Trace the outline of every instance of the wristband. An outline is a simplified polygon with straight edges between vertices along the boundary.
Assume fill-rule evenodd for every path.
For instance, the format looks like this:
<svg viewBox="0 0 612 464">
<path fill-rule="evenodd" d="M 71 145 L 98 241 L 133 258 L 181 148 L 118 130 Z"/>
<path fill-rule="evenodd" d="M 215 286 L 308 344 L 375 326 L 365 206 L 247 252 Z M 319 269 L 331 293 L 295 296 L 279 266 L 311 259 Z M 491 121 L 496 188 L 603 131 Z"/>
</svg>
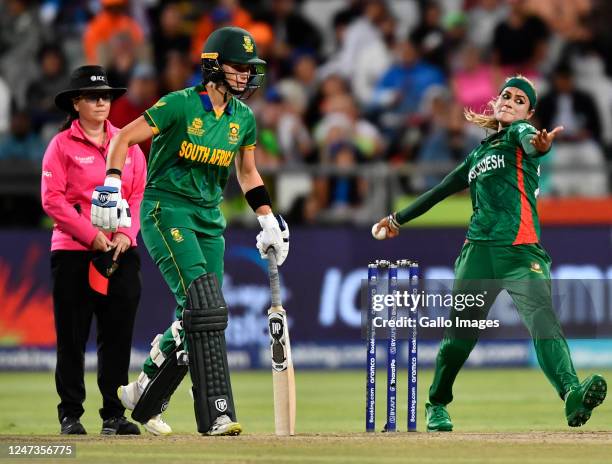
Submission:
<svg viewBox="0 0 612 464">
<path fill-rule="evenodd" d="M 393 213 L 388 216 L 388 221 L 391 228 L 396 231 L 399 231 L 401 225 L 400 224 L 397 220 L 395 216 L 395 213 Z"/>
<path fill-rule="evenodd" d="M 245 197 L 250 207 L 255 211 L 261 206 L 267 205 L 271 207 L 271 200 L 269 195 L 264 185 L 260 185 L 251 189 L 245 193 Z"/>
<path fill-rule="evenodd" d="M 112 168 L 110 168 L 106 170 L 106 176 L 113 175 L 111 174 L 117 175 L 121 178 L 122 172 L 120 169 Z"/>
</svg>

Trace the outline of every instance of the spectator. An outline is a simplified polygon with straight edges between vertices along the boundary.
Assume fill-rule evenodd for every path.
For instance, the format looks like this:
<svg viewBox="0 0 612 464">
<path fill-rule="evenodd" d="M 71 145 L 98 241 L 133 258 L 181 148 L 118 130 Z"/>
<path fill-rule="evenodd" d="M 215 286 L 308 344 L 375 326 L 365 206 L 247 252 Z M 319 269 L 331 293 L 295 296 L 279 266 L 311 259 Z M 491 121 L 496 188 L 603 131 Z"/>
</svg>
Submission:
<svg viewBox="0 0 612 464">
<path fill-rule="evenodd" d="M 485 52 L 489 52 L 493 42 L 495 27 L 507 17 L 508 12 L 505 0 L 478 0 L 476 6 L 467 11 L 468 21 L 468 39 L 471 44 L 479 48 Z"/>
<path fill-rule="evenodd" d="M 384 42 L 383 35 L 379 25 L 389 14 L 384 2 L 380 0 L 367 0 L 364 7 L 363 14 L 347 26 L 345 30 L 341 26 L 337 33 L 341 42 L 337 54 L 331 57 L 319 72 L 322 77 L 326 77 L 332 74 L 338 74 L 347 79 L 352 78 L 361 55 L 364 49 L 374 44 L 380 44 Z"/>
<path fill-rule="evenodd" d="M 146 171 L 144 156 L 137 146 L 131 147 L 127 155 L 129 160 L 122 172 L 122 197 L 131 203 L 132 211 L 131 225 L 124 224 L 114 233 L 103 233 L 90 223 L 91 191 L 105 179 L 107 152 L 110 140 L 117 131 L 107 120 L 112 100 L 126 90 L 109 87 L 103 67 L 85 66 L 77 69 L 72 75 L 68 89 L 58 94 L 55 102 L 69 116 L 61 130 L 51 141 L 44 156 L 41 190 L 43 208 L 55 222 L 51 242 L 51 265 L 53 302 L 57 341 L 56 387 L 60 400 L 58 411 L 61 434 L 87 434 L 80 420 L 86 395 L 84 379 L 84 354 L 92 320 L 95 314 L 97 328 L 98 384 L 104 405 L 99 411 L 102 421 L 101 435 L 139 435 L 140 431 L 137 425 L 128 421 L 123 415 L 125 410 L 116 393 L 121 384 L 127 383 L 134 322 L 141 292 L 140 259 L 136 249 L 136 237 L 140 229 L 139 210 L 144 190 Z"/>
<path fill-rule="evenodd" d="M 294 49 L 303 50 L 312 52 L 318 55 L 320 51 L 322 40 L 321 34 L 315 26 L 301 14 L 295 0 L 270 0 L 270 8 L 262 13 L 261 20 L 269 24 L 272 29 L 275 39 L 275 46 L 273 51 L 273 55 L 275 59 L 284 64 L 282 71 L 282 75 L 286 75 L 289 73 L 288 62 Z"/>
<path fill-rule="evenodd" d="M 462 106 L 453 101 L 448 92 L 436 92 L 429 100 L 429 107 L 430 119 L 429 126 L 418 151 L 417 161 L 439 165 L 445 162 L 452 166 L 466 157 L 469 152 L 479 143 L 480 139 L 471 134 L 465 123 Z M 441 181 L 443 176 L 429 175 L 427 176 L 415 176 L 412 180 L 412 188 L 417 191 L 425 191 L 435 186 Z"/>
<path fill-rule="evenodd" d="M 187 30 L 184 18 L 178 4 L 173 3 L 165 4 L 159 16 L 159 28 L 153 36 L 153 40 L 155 61 L 155 67 L 160 74 L 165 67 L 167 56 L 170 51 L 178 51 L 183 53 L 191 48 L 191 38 Z"/>
<path fill-rule="evenodd" d="M 201 47 L 213 30 L 219 27 L 226 26 L 236 26 L 248 30 L 252 21 L 251 15 L 248 11 L 241 7 L 240 0 L 218 0 L 218 6 L 209 13 L 202 16 L 197 23 L 191 41 L 191 58 L 193 63 L 199 64 L 201 59 Z"/>
<path fill-rule="evenodd" d="M 176 51 L 170 51 L 167 57 L 166 68 L 165 68 L 161 77 L 161 89 L 160 94 L 164 94 L 185 88 L 191 77 L 192 73 L 192 68 L 187 54 Z"/>
<path fill-rule="evenodd" d="M 142 63 L 137 65 L 134 69 L 128 85 L 128 89 L 126 94 L 115 101 L 111 107 L 109 115 L 109 120 L 115 127 L 122 128 L 129 123 L 136 119 L 141 115 L 157 101 L 159 97 L 155 70 L 152 65 Z M 148 156 L 151 144 L 151 140 L 149 139 L 139 145 L 145 156 Z"/>
<path fill-rule="evenodd" d="M 429 88 L 433 86 L 444 85 L 445 81 L 444 75 L 440 69 L 420 58 L 417 50 L 410 41 L 402 41 L 396 45 L 396 62 L 382 77 L 375 89 L 371 108 L 372 112 L 381 115 L 379 123 L 385 133 L 390 139 L 395 141 L 399 139 L 401 134 L 409 122 L 410 118 L 417 114 L 423 97 Z"/>
<path fill-rule="evenodd" d="M 342 222 L 351 221 L 357 209 L 363 206 L 367 193 L 367 181 L 362 177 L 355 174 L 360 154 L 358 149 L 349 142 L 341 141 L 330 144 L 329 149 L 329 161 L 334 170 L 333 175 L 315 179 L 313 193 L 319 204 L 314 210 L 319 211 L 322 218 L 335 222 Z"/>
<path fill-rule="evenodd" d="M 122 33 L 116 35 L 109 41 L 109 45 L 107 49 L 108 57 L 107 73 L 109 81 L 112 85 L 124 87 L 127 86 L 134 67 L 138 60 L 136 47 L 132 39 L 129 35 Z"/>
<path fill-rule="evenodd" d="M 596 196 L 607 194 L 607 176 L 604 155 L 599 143 L 601 139 L 601 125 L 595 104 L 591 96 L 575 87 L 571 68 L 566 64 L 562 64 L 555 70 L 552 80 L 553 86 L 551 91 L 541 99 L 538 109 L 538 116 L 542 127 L 564 126 L 564 129 L 557 138 L 556 148 L 550 163 L 553 170 L 550 182 L 552 194 Z"/>
<path fill-rule="evenodd" d="M 138 23 L 128 15 L 129 0 L 101 0 L 102 9 L 88 24 L 83 36 L 83 45 L 87 62 L 91 64 L 98 63 L 105 65 L 109 64 L 109 53 L 108 49 L 113 38 L 118 35 L 123 34 L 130 38 L 135 47 L 139 47 L 143 45 L 144 39 L 144 35 L 142 30 Z"/>
<path fill-rule="evenodd" d="M 346 79 L 337 74 L 331 74 L 322 80 L 314 96 L 310 101 L 307 109 L 305 119 L 307 126 L 311 129 L 318 123 L 323 116 L 323 103 L 333 96 L 336 95 L 350 95 L 349 85 Z"/>
<path fill-rule="evenodd" d="M 383 140 L 377 127 L 365 119 L 361 117 L 353 97 L 348 94 L 337 94 L 329 97 L 322 102 L 322 108 L 325 115 L 315 129 L 314 136 L 321 150 L 321 161 L 328 164 L 332 155 L 331 149 L 339 143 L 347 143 L 356 149 L 359 154 L 359 160 L 376 159 L 381 155 L 384 148 Z"/>
<path fill-rule="evenodd" d="M 447 58 L 444 46 L 445 42 L 445 34 L 442 25 L 442 13 L 440 5 L 435 1 L 427 1 L 423 7 L 420 22 L 415 29 L 411 33 L 409 37 L 411 42 L 417 49 L 422 59 L 442 70 L 446 69 Z"/>
<path fill-rule="evenodd" d="M 0 159 L 6 159 L 37 162 L 41 161 L 44 150 L 44 145 L 40 137 L 31 127 L 31 120 L 28 113 L 24 111 L 18 111 L 12 114 L 10 132 L 1 139 L 0 144 Z"/>
<path fill-rule="evenodd" d="M 525 74 L 534 71 L 546 53 L 548 34 L 548 29 L 545 23 L 538 17 L 531 14 L 527 9 L 524 0 L 509 0 L 510 8 L 508 18 L 503 22 L 498 24 L 494 31 L 493 46 L 493 56 L 494 64 L 505 67 L 504 74 L 519 72 Z"/>
<path fill-rule="evenodd" d="M 0 72 L 11 90 L 15 104 L 20 109 L 26 106 L 26 92 L 35 71 L 35 62 L 38 51 L 43 41 L 43 31 L 38 20 L 37 11 L 29 5 L 28 0 L 7 0 L 5 4 L 0 6 Z"/>
<path fill-rule="evenodd" d="M 49 140 L 52 136 L 44 136 L 52 131 L 56 131 L 57 127 L 64 116 L 62 112 L 55 106 L 54 99 L 55 95 L 65 88 L 68 80 L 66 58 L 61 47 L 57 45 L 50 44 L 42 47 L 38 54 L 38 58 L 40 75 L 29 87 L 27 93 L 27 107 L 33 119 L 33 125 L 37 131 L 41 131 L 45 139 Z"/>
<path fill-rule="evenodd" d="M 475 46 L 468 44 L 463 49 L 457 61 L 456 70 L 452 73 L 451 84 L 453 92 L 457 101 L 460 106 L 471 109 L 476 112 L 480 112 L 485 111 L 490 100 L 490 96 L 496 94 L 501 78 L 492 66 L 481 59 L 481 51 Z"/>
<path fill-rule="evenodd" d="M 261 126 L 259 143 L 257 149 L 261 149 L 263 153 L 258 153 L 258 160 L 265 159 L 263 164 L 272 165 L 298 165 L 303 163 L 312 156 L 313 144 L 311 137 L 302 120 L 301 115 L 291 104 L 291 99 L 284 95 L 277 89 L 273 87 L 268 89 L 266 96 L 266 102 L 260 116 Z"/>
</svg>

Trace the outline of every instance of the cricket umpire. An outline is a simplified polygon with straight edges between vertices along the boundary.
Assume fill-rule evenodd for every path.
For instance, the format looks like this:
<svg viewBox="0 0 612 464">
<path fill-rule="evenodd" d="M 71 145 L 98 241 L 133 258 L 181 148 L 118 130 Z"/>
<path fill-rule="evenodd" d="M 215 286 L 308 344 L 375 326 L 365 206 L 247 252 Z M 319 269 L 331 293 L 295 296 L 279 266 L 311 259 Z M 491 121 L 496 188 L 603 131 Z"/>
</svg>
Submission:
<svg viewBox="0 0 612 464">
<path fill-rule="evenodd" d="M 56 105 L 68 114 L 66 121 L 50 143 L 44 155 L 41 182 L 42 206 L 54 222 L 51 244 L 52 289 L 57 343 L 56 387 L 59 397 L 58 414 L 62 434 L 87 434 L 79 419 L 84 412 L 83 404 L 86 394 L 84 380 L 84 355 L 93 315 L 97 323 L 98 385 L 104 402 L 99 412 L 103 422 L 101 433 L 107 435 L 140 434 L 139 427 L 124 418 L 124 408 L 116 395 L 116 389 L 127 381 L 134 321 L 141 293 L 140 259 L 136 250 L 136 237 L 140 227 L 138 212 L 144 189 L 146 174 L 146 159 L 137 144 L 129 149 L 123 176 L 122 195 L 132 205 L 133 218 L 122 217 L 121 226 L 113 234 L 100 231 L 90 224 L 90 192 L 104 180 L 109 142 L 118 130 L 107 120 L 112 101 L 124 93 L 126 89 L 110 87 L 104 70 L 101 66 L 83 66 L 73 71 L 69 88 L 55 96 Z"/>
</svg>

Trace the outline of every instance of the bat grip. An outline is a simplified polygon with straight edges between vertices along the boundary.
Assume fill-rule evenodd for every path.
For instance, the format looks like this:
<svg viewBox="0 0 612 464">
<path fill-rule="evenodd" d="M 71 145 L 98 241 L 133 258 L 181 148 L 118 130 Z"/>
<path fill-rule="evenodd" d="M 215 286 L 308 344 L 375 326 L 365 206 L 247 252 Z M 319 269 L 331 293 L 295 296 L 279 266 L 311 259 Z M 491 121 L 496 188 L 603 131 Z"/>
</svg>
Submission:
<svg viewBox="0 0 612 464">
<path fill-rule="evenodd" d="M 274 307 L 281 306 L 280 287 L 280 281 L 276 258 L 274 251 L 271 249 L 267 251 L 268 270 L 270 283 L 271 297 L 271 306 Z"/>
</svg>

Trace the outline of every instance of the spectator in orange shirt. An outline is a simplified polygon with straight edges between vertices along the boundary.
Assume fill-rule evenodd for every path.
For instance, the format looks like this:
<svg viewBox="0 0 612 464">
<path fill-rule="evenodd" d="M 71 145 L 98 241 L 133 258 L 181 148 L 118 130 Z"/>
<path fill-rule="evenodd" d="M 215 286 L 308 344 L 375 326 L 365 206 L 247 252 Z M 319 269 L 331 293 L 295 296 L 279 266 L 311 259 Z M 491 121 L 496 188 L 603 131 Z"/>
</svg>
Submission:
<svg viewBox="0 0 612 464">
<path fill-rule="evenodd" d="M 138 23 L 127 14 L 127 9 L 129 5 L 129 0 L 101 0 L 103 9 L 88 23 L 84 35 L 84 49 L 87 62 L 91 64 L 100 64 L 107 65 L 106 60 L 108 54 L 105 50 L 112 38 L 117 35 L 124 34 L 129 36 L 137 47 L 143 44 L 144 36 L 143 32 Z"/>
<path fill-rule="evenodd" d="M 201 46 L 212 32 L 216 28 L 224 26 L 234 26 L 249 30 L 249 26 L 251 22 L 251 15 L 244 9 L 240 5 L 240 0 L 220 0 L 217 7 L 208 13 L 202 16 L 196 25 L 192 39 L 191 56 L 194 63 L 200 63 L 201 57 Z"/>
</svg>

